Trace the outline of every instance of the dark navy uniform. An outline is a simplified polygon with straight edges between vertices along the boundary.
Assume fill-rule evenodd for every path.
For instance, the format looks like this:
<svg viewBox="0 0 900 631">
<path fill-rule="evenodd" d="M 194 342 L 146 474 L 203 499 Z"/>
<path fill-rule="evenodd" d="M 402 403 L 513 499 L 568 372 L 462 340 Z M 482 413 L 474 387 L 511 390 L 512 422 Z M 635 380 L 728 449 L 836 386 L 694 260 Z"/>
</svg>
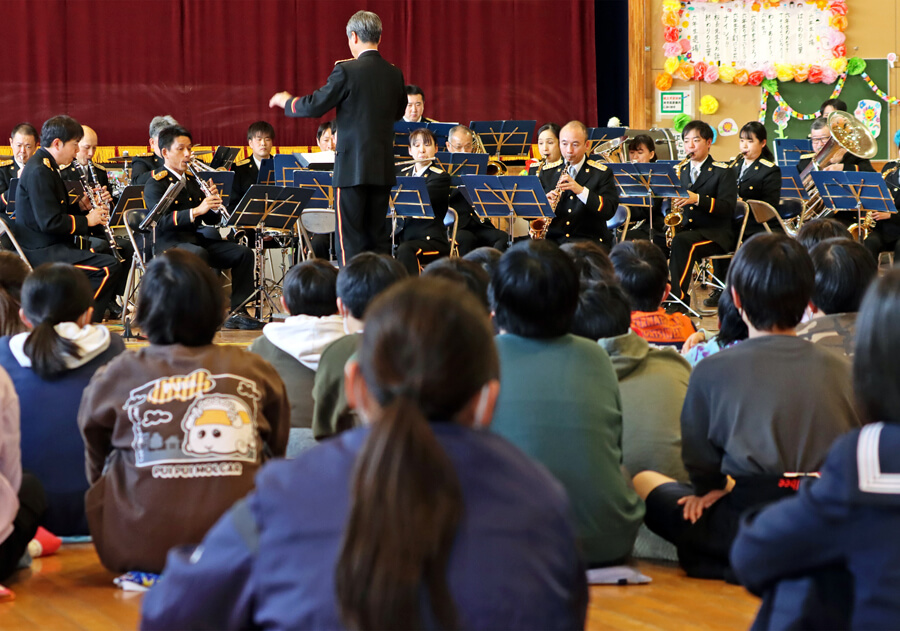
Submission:
<svg viewBox="0 0 900 631">
<path fill-rule="evenodd" d="M 285 115 L 318 118 L 335 108 L 335 125 L 341 134 L 335 157 L 333 184 L 336 190 L 338 240 L 340 247 L 339 263 L 343 265 L 359 252 L 370 250 L 387 254 L 390 250 L 390 232 L 384 219 L 388 213 L 390 191 L 395 182 L 395 161 L 393 153 L 394 123 L 402 117 L 407 104 L 404 79 L 401 71 L 383 58 L 377 50 L 365 50 L 355 59 L 338 62 L 325 85 L 310 95 L 289 99 L 285 105 Z"/>
<path fill-rule="evenodd" d="M 191 211 L 199 205 L 205 197 L 195 178 L 185 173 L 186 184 L 174 202 L 158 222 L 155 229 L 155 252 L 159 253 L 173 247 L 185 249 L 201 257 L 216 269 L 232 269 L 232 288 L 231 305 L 234 310 L 253 292 L 254 257 L 251 249 L 230 241 L 210 239 L 199 232 L 200 223 L 211 225 L 219 224 L 221 213 L 210 211 L 192 220 Z M 164 167 L 154 172 L 144 188 L 144 198 L 148 209 L 154 208 L 170 185 L 177 181 L 177 176 Z"/>
<path fill-rule="evenodd" d="M 447 230 L 443 222 L 448 208 L 451 176 L 437 166 L 430 166 L 421 174 L 426 180 L 427 189 L 434 215 L 434 219 L 412 219 L 398 218 L 397 241 L 398 245 L 396 258 L 405 266 L 411 275 L 419 275 L 419 257 L 439 258 L 450 254 L 450 245 L 447 235 Z M 415 176 L 415 164 L 399 171 L 401 176 Z"/>
<path fill-rule="evenodd" d="M 142 185 L 148 182 L 153 172 L 164 167 L 164 159 L 153 153 L 134 157 L 131 168 L 131 185 Z"/>
<path fill-rule="evenodd" d="M 7 196 L 11 180 L 19 176 L 20 168 L 14 160 L 3 160 L 0 164 L 0 212 L 6 213 L 8 201 Z"/>
<path fill-rule="evenodd" d="M 87 182 L 92 187 L 98 185 L 109 190 L 109 182 L 105 167 L 94 164 L 93 172 L 88 165 L 82 166 L 80 170 L 76 166 L 76 162 L 60 167 L 60 175 L 64 182 L 79 182 L 81 178 L 81 171 L 83 171 Z M 97 252 L 112 254 L 105 228 L 98 225 L 90 228 L 90 248 Z M 128 237 L 115 237 L 118 248 L 125 251 L 121 254 L 125 260 L 129 260 L 134 251 Z M 116 202 L 115 197 L 110 205 L 111 209 L 115 208 Z"/>
<path fill-rule="evenodd" d="M 895 213 L 889 219 L 876 222 L 874 229 L 870 230 L 868 237 L 864 240 L 864 245 L 877 258 L 882 251 L 894 251 L 895 263 L 900 262 L 900 213 Z M 895 206 L 900 207 L 900 168 L 900 160 L 887 163 L 881 172 L 894 201 Z"/>
<path fill-rule="evenodd" d="M 232 191 L 228 209 L 233 212 L 250 187 L 258 183 L 259 170 L 252 156 L 245 159 L 236 161 L 232 166 L 232 170 L 235 174 L 232 186 Z"/>
<path fill-rule="evenodd" d="M 583 203 L 572 191 L 562 192 L 547 234 L 547 238 L 561 244 L 566 242 L 583 240 L 602 241 L 611 248 L 613 244 L 613 235 L 605 223 L 614 216 L 618 206 L 618 197 L 612 172 L 605 164 L 586 159 L 574 178 L 575 182 L 586 188 L 588 192 L 587 202 Z M 555 189 L 561 171 L 557 169 L 551 190 Z"/>
<path fill-rule="evenodd" d="M 840 161 L 844 171 L 876 172 L 870 160 L 861 158 L 847 151 Z M 816 153 L 808 153 L 802 155 L 797 167 L 798 171 L 801 173 L 809 166 Z"/>
<path fill-rule="evenodd" d="M 455 186 L 450 192 L 449 206 L 455 210 L 458 216 L 458 221 L 456 238 L 459 255 L 462 256 L 479 247 L 491 247 L 504 251 L 508 245 L 508 237 L 507 233 L 496 228 L 489 219 L 482 219 L 476 214 L 466 198 Z"/>
<path fill-rule="evenodd" d="M 46 262 L 60 262 L 69 263 L 86 272 L 95 291 L 94 300 L 94 321 L 101 321 L 110 300 L 121 287 L 124 280 L 125 269 L 110 255 L 96 253 L 88 249 L 79 249 L 76 244 L 75 236 L 88 237 L 90 230 L 85 213 L 75 204 L 71 204 L 57 164 L 53 157 L 46 149 L 40 148 L 23 168 L 16 195 L 16 235 L 32 265 L 36 266 Z"/>
<path fill-rule="evenodd" d="M 697 204 L 683 207 L 683 221 L 672 241 L 670 263 L 670 278 L 673 294 L 680 298 L 686 296 L 691 280 L 691 270 L 695 262 L 707 256 L 726 253 L 733 248 L 735 241 L 733 222 L 737 198 L 737 181 L 734 171 L 728 168 L 727 164 L 714 161 L 709 155 L 701 166 L 696 180 L 691 184 L 691 162 L 685 164 L 678 172 L 681 184 L 690 191 L 698 194 L 699 200 Z"/>
<path fill-rule="evenodd" d="M 777 211 L 779 207 L 782 181 L 780 168 L 771 161 L 760 157 L 744 170 L 745 159 L 741 156 L 732 168 L 738 181 L 738 197 L 744 201 L 753 200 L 763 201 L 769 204 Z M 765 227 L 758 223 L 751 211 L 748 217 L 744 235 L 744 239 L 754 234 L 765 231 Z M 781 231 L 780 225 L 774 220 L 768 227 L 774 231 Z"/>
</svg>

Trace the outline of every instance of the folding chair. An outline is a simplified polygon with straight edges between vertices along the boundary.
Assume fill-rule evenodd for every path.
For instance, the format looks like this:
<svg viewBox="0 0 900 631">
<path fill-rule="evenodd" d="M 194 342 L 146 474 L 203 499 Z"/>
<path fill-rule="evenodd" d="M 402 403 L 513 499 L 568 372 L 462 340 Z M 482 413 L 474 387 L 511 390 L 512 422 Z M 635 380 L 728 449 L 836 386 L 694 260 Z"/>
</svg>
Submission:
<svg viewBox="0 0 900 631">
<path fill-rule="evenodd" d="M 691 294 L 697 285 L 704 286 L 712 284 L 715 288 L 725 290 L 725 282 L 714 274 L 712 265 L 713 261 L 732 259 L 742 244 L 750 210 L 746 202 L 738 201 L 735 208 L 734 217 L 735 220 L 740 220 L 741 223 L 735 247 L 732 251 L 724 254 L 713 255 L 703 258 L 697 262 L 699 270 L 696 278 L 691 288 Z"/>
<path fill-rule="evenodd" d="M 747 203 L 756 221 L 761 224 L 765 228 L 767 232 L 773 232 L 767 222 L 773 219 L 776 220 L 786 234 L 793 236 L 789 230 L 784 220 L 774 207 L 767 202 L 755 200 L 749 200 Z"/>
<path fill-rule="evenodd" d="M 123 322 L 127 320 L 129 305 L 134 306 L 134 298 L 146 267 L 145 253 L 141 245 L 146 245 L 145 241 L 139 246 L 137 234 L 144 236 L 151 234 L 149 230 L 142 230 L 140 225 L 146 217 L 146 210 L 134 210 L 126 211 L 123 224 L 134 251 L 127 277 L 125 289 L 123 296 Z"/>
<path fill-rule="evenodd" d="M 9 243 L 28 267 L 31 271 L 33 268 L 31 264 L 15 236 L 14 222 L 4 215 L 0 213 L 0 246 L 4 249 L 10 249 L 4 240 L 7 239 Z"/>
<path fill-rule="evenodd" d="M 449 235 L 450 245 L 450 258 L 459 257 L 457 240 L 458 220 L 459 220 L 457 211 L 453 207 L 449 207 L 444 217 L 443 223 L 450 233 Z"/>
<path fill-rule="evenodd" d="M 304 260 L 308 260 L 314 258 L 313 247 L 310 234 L 331 234 L 335 232 L 336 228 L 336 214 L 334 209 L 307 209 L 302 211 L 299 221 L 296 224 L 301 239 L 305 245 Z"/>
<path fill-rule="evenodd" d="M 626 237 L 630 225 L 631 217 L 630 207 L 621 203 L 617 209 L 615 214 L 611 219 L 607 221 L 607 226 L 614 235 L 616 243 L 624 241 Z M 617 233 L 618 229 L 622 232 Z"/>
</svg>

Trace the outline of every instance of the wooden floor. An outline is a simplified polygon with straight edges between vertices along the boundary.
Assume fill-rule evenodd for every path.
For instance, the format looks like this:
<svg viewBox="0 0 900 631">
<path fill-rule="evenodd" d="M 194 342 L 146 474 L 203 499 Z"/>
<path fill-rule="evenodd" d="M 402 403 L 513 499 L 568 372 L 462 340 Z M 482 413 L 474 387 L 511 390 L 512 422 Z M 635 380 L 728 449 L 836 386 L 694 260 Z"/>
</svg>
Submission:
<svg viewBox="0 0 900 631">
<path fill-rule="evenodd" d="M 102 568 L 91 544 L 67 545 L 56 555 L 34 561 L 31 569 L 21 571 L 5 584 L 17 595 L 14 601 L 0 604 L 0 627 L 6 631 L 37 630 L 70 631 L 136 629 L 139 617 L 141 594 L 120 591 L 112 585 L 113 575 Z M 587 630 L 727 630 L 749 628 L 759 602 L 739 587 L 716 581 L 704 581 L 686 578 L 678 568 L 639 561 L 638 568 L 653 579 L 652 584 L 636 586 L 592 586 Z"/>
</svg>

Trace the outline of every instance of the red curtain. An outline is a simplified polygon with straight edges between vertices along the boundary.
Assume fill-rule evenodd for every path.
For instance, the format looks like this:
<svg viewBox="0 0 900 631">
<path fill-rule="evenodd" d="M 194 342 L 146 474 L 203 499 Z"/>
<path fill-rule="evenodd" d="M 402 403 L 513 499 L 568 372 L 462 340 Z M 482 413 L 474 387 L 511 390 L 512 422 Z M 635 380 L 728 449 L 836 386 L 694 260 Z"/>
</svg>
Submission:
<svg viewBox="0 0 900 631">
<path fill-rule="evenodd" d="M 101 145 L 137 145 L 146 143 L 149 120 L 157 114 L 171 114 L 192 131 L 195 143 L 243 145 L 248 124 L 262 118 L 274 124 L 279 145 L 311 145 L 318 121 L 290 119 L 267 107 L 269 96 L 283 89 L 300 96 L 323 85 L 335 61 L 349 57 L 344 28 L 349 17 L 360 8 L 377 12 L 384 24 L 381 54 L 403 70 L 406 81 L 423 87 L 426 117 L 448 121 L 522 118 L 563 123 L 575 117 L 593 126 L 597 121 L 594 0 L 0 0 L 7 44 L 0 76 L 0 137 L 21 120 L 38 126 L 50 116 L 65 112 L 96 129 Z"/>
</svg>

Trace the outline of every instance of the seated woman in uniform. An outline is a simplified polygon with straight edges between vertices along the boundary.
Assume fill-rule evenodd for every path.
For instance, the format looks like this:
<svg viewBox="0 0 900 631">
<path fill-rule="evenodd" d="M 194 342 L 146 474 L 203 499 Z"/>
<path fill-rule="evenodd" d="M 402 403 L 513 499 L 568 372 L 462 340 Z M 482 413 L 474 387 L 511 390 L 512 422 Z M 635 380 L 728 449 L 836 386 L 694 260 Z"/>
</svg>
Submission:
<svg viewBox="0 0 900 631">
<path fill-rule="evenodd" d="M 125 350 L 124 341 L 105 327 L 91 324 L 93 292 L 86 274 L 70 265 L 58 263 L 41 265 L 26 278 L 22 288 L 21 316 L 27 331 L 0 339 L 0 365 L 11 377 L 20 401 L 21 413 L 21 447 L 23 468 L 37 477 L 45 488 L 48 506 L 42 525 L 55 534 L 64 536 L 87 535 L 88 529 L 85 514 L 84 494 L 89 487 L 84 475 L 85 454 L 76 419 L 83 393 L 96 371 Z"/>
<path fill-rule="evenodd" d="M 257 491 L 218 522 L 200 547 L 172 550 L 162 581 L 144 596 L 142 628 L 294 628 L 411 629 L 584 628 L 587 594 L 584 569 L 579 559 L 566 494 L 549 473 L 503 439 L 483 429 L 490 425 L 499 390 L 499 361 L 485 307 L 461 284 L 440 278 L 404 280 L 376 298 L 367 311 L 358 358 L 347 365 L 347 396 L 367 425 L 347 431 L 292 460 L 268 465 L 259 477 Z"/>
<path fill-rule="evenodd" d="M 555 189 L 559 176 L 559 169 L 563 164 L 559 141 L 560 126 L 554 123 L 547 123 L 538 130 L 538 147 L 541 157 L 540 163 L 529 167 L 528 175 L 537 175 L 540 179 L 545 192 L 549 192 Z"/>
<path fill-rule="evenodd" d="M 628 231 L 625 236 L 625 240 L 634 240 L 638 239 L 651 240 L 650 231 L 650 213 L 647 206 L 629 205 L 630 213 L 630 222 Z M 651 163 L 657 161 L 654 141 L 649 135 L 640 134 L 628 140 L 628 146 L 629 158 L 632 163 Z M 658 198 L 652 200 L 653 237 L 652 241 L 661 248 L 668 258 L 668 249 L 665 236 L 664 211 L 669 208 L 669 200 Z"/>
<path fill-rule="evenodd" d="M 225 318 L 225 299 L 212 268 L 196 255 L 177 247 L 157 255 L 149 265 L 140 286 L 135 319 L 151 345 L 119 356 L 95 375 L 85 392 L 77 420 L 85 444 L 90 488 L 85 496 L 88 523 L 101 563 L 111 571 L 161 572 L 168 549 L 176 545 L 198 543 L 220 516 L 253 488 L 255 475 L 268 459 L 284 455 L 290 429 L 290 407 L 283 382 L 273 367 L 260 357 L 239 347 L 213 344 L 213 337 Z"/>
<path fill-rule="evenodd" d="M 397 245 L 396 259 L 403 263 L 410 275 L 418 275 L 421 266 L 434 259 L 449 255 L 450 246 L 444 221 L 449 203 L 451 176 L 433 163 L 437 148 L 435 136 L 429 129 L 421 128 L 411 132 L 409 138 L 412 163 L 399 171 L 398 176 L 413 176 L 425 178 L 429 199 L 434 215 L 434 219 L 407 219 L 401 217 L 397 219 L 396 239 Z"/>
</svg>

